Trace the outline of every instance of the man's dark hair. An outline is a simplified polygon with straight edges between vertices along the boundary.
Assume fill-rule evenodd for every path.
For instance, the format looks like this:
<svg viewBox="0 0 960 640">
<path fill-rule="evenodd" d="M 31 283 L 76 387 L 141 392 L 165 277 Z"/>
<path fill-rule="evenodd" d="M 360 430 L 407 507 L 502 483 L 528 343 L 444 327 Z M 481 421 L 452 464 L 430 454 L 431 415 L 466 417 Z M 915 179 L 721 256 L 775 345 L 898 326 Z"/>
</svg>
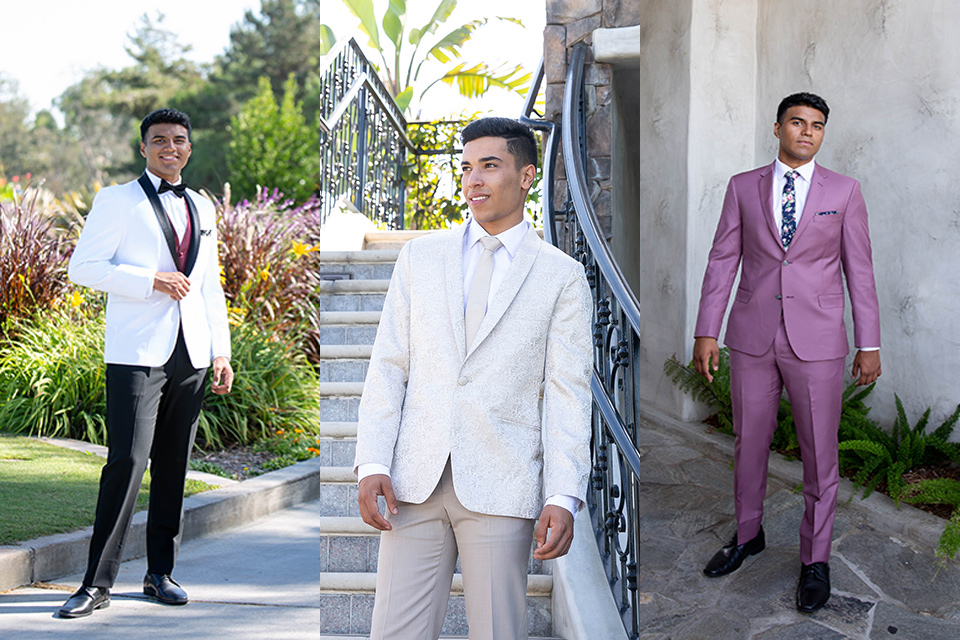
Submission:
<svg viewBox="0 0 960 640">
<path fill-rule="evenodd" d="M 482 137 L 499 137 L 505 139 L 508 151 L 514 156 L 516 168 L 520 169 L 531 164 L 537 167 L 538 163 L 537 143 L 532 129 L 526 125 L 516 120 L 502 117 L 488 117 L 476 120 L 463 129 L 461 136 L 463 144 Z"/>
<path fill-rule="evenodd" d="M 189 117 L 185 112 L 170 108 L 163 108 L 154 111 L 147 115 L 140 124 L 141 140 L 146 141 L 147 133 L 150 127 L 155 124 L 175 124 L 185 126 L 189 139 L 191 131 L 191 126 Z"/>
<path fill-rule="evenodd" d="M 825 100 L 816 94 L 801 92 L 787 96 L 780 102 L 777 112 L 777 122 L 782 124 L 782 119 L 785 112 L 790 108 L 796 106 L 804 106 L 819 110 L 824 114 L 824 124 L 826 124 L 829 114 L 829 108 Z"/>
</svg>

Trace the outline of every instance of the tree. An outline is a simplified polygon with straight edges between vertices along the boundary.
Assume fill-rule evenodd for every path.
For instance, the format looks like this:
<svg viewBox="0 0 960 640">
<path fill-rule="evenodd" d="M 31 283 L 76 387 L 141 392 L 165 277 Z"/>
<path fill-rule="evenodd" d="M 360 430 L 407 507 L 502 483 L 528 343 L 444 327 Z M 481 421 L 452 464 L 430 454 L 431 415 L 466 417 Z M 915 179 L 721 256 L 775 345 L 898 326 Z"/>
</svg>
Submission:
<svg viewBox="0 0 960 640">
<path fill-rule="evenodd" d="M 420 28 L 407 28 L 407 0 L 390 0 L 382 16 L 378 18 L 374 11 L 373 0 L 342 0 L 343 4 L 360 20 L 359 28 L 369 39 L 368 45 L 379 56 L 381 65 L 378 69 L 381 77 L 400 107 L 409 114 L 417 113 L 424 95 L 439 82 L 458 87 L 461 95 L 470 98 L 482 96 L 491 88 L 499 88 L 525 95 L 532 77 L 519 64 L 512 68 L 505 65 L 493 69 L 483 62 L 474 64 L 454 62 L 461 58 L 461 49 L 477 30 L 489 23 L 488 18 L 474 20 L 461 25 L 440 38 L 434 37 L 440 27 L 449 19 L 457 4 L 457 0 L 441 0 L 428 21 Z M 438 78 L 420 77 L 425 64 L 432 60 L 449 66 Z M 331 48 L 335 39 L 332 28 L 323 25 L 321 31 L 326 45 Z M 497 19 L 523 25 L 517 19 L 497 17 Z"/>
<path fill-rule="evenodd" d="M 270 79 L 265 76 L 260 78 L 257 94 L 241 108 L 240 113 L 231 120 L 232 139 L 230 143 L 229 164 L 233 189 L 238 196 L 255 197 L 257 186 L 275 188 L 298 201 L 306 200 L 314 191 L 314 177 L 318 172 L 316 149 L 318 144 L 317 133 L 307 125 L 300 102 L 296 101 L 297 83 L 295 76 L 291 73 L 283 87 L 283 97 L 279 105 L 275 99 Z"/>
</svg>

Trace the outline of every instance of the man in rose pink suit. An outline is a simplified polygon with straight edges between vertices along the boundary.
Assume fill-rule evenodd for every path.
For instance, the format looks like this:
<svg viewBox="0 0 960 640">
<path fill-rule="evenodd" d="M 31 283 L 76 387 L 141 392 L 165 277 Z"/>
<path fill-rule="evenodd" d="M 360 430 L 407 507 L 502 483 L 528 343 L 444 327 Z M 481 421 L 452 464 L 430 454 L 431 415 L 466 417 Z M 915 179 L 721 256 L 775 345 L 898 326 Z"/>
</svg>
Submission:
<svg viewBox="0 0 960 640">
<path fill-rule="evenodd" d="M 785 386 L 792 406 L 803 463 L 804 514 L 800 529 L 801 572 L 797 593 L 797 609 L 808 614 L 819 609 L 830 599 L 829 560 L 839 478 L 837 434 L 841 410 L 844 362 L 849 349 L 844 321 L 844 277 L 852 306 L 856 353 L 851 372 L 858 385 L 872 384 L 881 374 L 879 315 L 865 204 L 857 181 L 817 165 L 813 160 L 822 143 L 829 111 L 824 99 L 806 92 L 785 97 L 779 106 L 773 134 L 779 139 L 778 157 L 772 164 L 737 175 L 730 179 L 704 278 L 695 333 L 694 365 L 711 383 L 719 358 L 718 338 L 733 282 L 740 268 L 740 280 L 728 321 L 725 343 L 729 348 L 735 443 L 734 489 L 737 530 L 731 541 L 714 555 L 703 571 L 709 577 L 719 577 L 737 570 L 747 556 L 759 553 L 766 547 L 762 519 L 769 453 L 782 390 Z"/>
</svg>

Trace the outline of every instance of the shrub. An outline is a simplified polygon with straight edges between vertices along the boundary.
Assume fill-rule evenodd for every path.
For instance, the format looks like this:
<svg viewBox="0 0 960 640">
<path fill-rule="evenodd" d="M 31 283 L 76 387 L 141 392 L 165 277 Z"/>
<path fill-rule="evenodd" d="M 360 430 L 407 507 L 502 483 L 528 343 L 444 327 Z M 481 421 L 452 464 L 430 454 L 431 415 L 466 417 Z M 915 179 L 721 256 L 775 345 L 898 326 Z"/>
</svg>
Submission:
<svg viewBox="0 0 960 640">
<path fill-rule="evenodd" d="M 252 323 L 245 323 L 232 330 L 232 365 L 237 375 L 231 393 L 223 396 L 217 396 L 207 389 L 204 409 L 198 429 L 198 439 L 209 446 L 221 447 L 230 442 L 249 444 L 269 438 L 279 430 L 291 430 L 298 428 L 309 431 L 317 431 L 321 424 L 319 395 L 317 389 L 318 378 L 304 356 L 299 353 L 296 345 L 282 339 L 282 332 L 261 329 Z"/>
<path fill-rule="evenodd" d="M 40 188 L 28 188 L 22 192 L 12 192 L 9 200 L 0 199 L 0 332 L 5 331 L 10 319 L 29 317 L 38 310 L 49 309 L 55 301 L 61 298 L 67 286 L 66 263 L 69 248 L 55 224 L 56 212 Z"/>
<path fill-rule="evenodd" d="M 219 205 L 220 219 L 219 227 L 220 257 L 225 295 L 230 305 L 234 323 L 251 323 L 262 330 L 268 327 L 281 333 L 284 339 L 301 340 L 303 333 L 316 326 L 318 306 L 314 294 L 318 284 L 313 253 L 315 243 L 319 241 L 319 202 L 312 199 L 299 207 L 276 190 L 261 189 L 253 202 L 245 200 L 233 207 L 226 200 Z"/>
<path fill-rule="evenodd" d="M 920 481 L 905 487 L 901 495 L 904 501 L 911 504 L 943 504 L 953 506 L 953 511 L 941 535 L 935 555 L 944 559 L 954 558 L 960 549 L 960 484 L 957 480 L 946 478 L 939 478 Z"/>
<path fill-rule="evenodd" d="M 93 443 L 106 444 L 103 344 L 104 322 L 102 313 L 88 318 L 83 312 L 67 309 L 65 305 L 30 319 L 19 318 L 13 321 L 10 333 L 17 339 L 0 337 L 0 426 L 13 433 L 82 439 Z"/>
</svg>

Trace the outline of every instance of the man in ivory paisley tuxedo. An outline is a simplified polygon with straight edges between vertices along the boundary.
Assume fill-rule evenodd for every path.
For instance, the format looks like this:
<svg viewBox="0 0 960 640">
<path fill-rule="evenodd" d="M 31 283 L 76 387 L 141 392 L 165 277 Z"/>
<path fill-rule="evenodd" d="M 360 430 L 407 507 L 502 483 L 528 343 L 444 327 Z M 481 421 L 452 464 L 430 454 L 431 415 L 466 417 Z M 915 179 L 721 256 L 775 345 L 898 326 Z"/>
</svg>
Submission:
<svg viewBox="0 0 960 640">
<path fill-rule="evenodd" d="M 590 293 L 582 265 L 540 238 L 523 215 L 525 198 L 537 174 L 537 146 L 531 129 L 507 118 L 483 118 L 463 129 L 462 189 L 472 216 L 461 227 L 413 239 L 401 250 L 387 294 L 360 405 L 355 469 L 359 477 L 359 505 L 364 522 L 382 531 L 371 639 L 422 640 L 440 636 L 458 554 L 460 558 L 470 639 L 507 640 L 527 638 L 526 591 L 530 549 L 536 537 L 536 559 L 560 558 L 571 546 L 575 513 L 583 504 L 589 467 L 592 362 Z M 380 514 L 376 496 L 384 496 L 388 512 Z"/>
<path fill-rule="evenodd" d="M 791 402 L 803 464 L 804 515 L 800 528 L 800 577 L 796 597 L 798 611 L 810 613 L 825 605 L 830 595 L 829 560 L 839 479 L 837 434 L 841 411 L 844 361 L 849 349 L 844 321 L 844 278 L 852 306 L 855 344 L 858 348 L 851 371 L 858 386 L 873 383 L 881 373 L 879 314 L 865 204 L 857 181 L 822 167 L 813 160 L 822 143 L 829 110 L 822 97 L 803 92 L 785 98 L 779 105 L 773 134 L 779 139 L 779 154 L 772 164 L 734 176 L 729 182 L 702 287 L 693 358 L 696 369 L 711 381 L 718 366 L 719 350 L 717 340 L 734 279 L 740 269 L 740 281 L 729 316 L 725 342 L 729 349 L 735 441 L 734 489 L 737 530 L 730 542 L 714 555 L 703 571 L 709 577 L 723 576 L 737 570 L 747 556 L 759 553 L 766 547 L 762 519 L 770 444 L 777 424 L 777 411 L 784 386 Z"/>
<path fill-rule="evenodd" d="M 186 592 L 171 578 L 180 538 L 185 475 L 201 409 L 207 368 L 213 365 L 212 392 L 223 395 L 230 391 L 234 376 L 230 363 L 230 339 L 224 295 L 220 284 L 215 209 L 210 201 L 181 183 L 181 172 L 191 155 L 190 123 L 187 114 L 168 108 L 152 112 L 141 122 L 141 151 L 147 167 L 138 180 L 99 190 L 67 269 L 71 281 L 107 293 L 105 346 L 108 459 L 102 471 L 87 571 L 80 588 L 59 610 L 60 617 L 77 618 L 109 606 L 111 589 L 120 567 L 122 552 L 143 474 L 150 459 L 151 484 L 147 528 L 147 570 L 143 584 L 143 593 L 167 605 L 187 604 Z"/>
</svg>

